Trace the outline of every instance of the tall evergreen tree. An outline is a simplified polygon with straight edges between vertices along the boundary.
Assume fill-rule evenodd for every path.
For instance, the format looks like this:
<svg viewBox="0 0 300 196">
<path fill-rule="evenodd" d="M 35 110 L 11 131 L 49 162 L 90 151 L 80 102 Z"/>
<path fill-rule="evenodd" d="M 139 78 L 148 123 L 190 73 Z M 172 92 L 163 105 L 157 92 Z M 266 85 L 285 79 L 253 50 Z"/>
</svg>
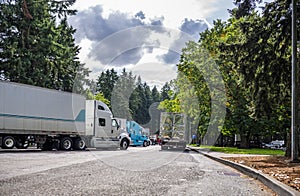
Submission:
<svg viewBox="0 0 300 196">
<path fill-rule="evenodd" d="M 111 106 L 114 116 L 121 118 L 125 118 L 129 120 L 132 120 L 132 114 L 130 108 L 130 101 L 132 93 L 135 87 L 135 83 L 136 77 L 130 72 L 128 73 L 125 68 L 124 68 L 120 76 L 119 76 L 112 93 L 111 96 Z"/>
<path fill-rule="evenodd" d="M 143 83 L 140 76 L 138 76 L 136 87 L 133 92 L 130 98 L 130 107 L 132 114 L 134 120 L 142 125 L 144 125 L 150 121 L 150 116 L 149 109 L 153 101 L 150 88 L 146 82 Z"/>
<path fill-rule="evenodd" d="M 151 91 L 150 88 L 146 82 L 144 82 L 143 85 L 145 100 L 145 105 L 147 108 L 148 109 L 153 102 L 153 99 L 151 95 Z"/>
<path fill-rule="evenodd" d="M 113 90 L 115 86 L 118 81 L 119 78 L 116 71 L 112 68 L 111 70 L 107 69 L 106 71 L 101 73 L 97 80 L 97 91 L 103 93 L 105 98 L 109 100 L 111 100 L 111 95 Z M 125 77 L 124 75 L 126 71 L 127 70 L 123 70 L 123 76 Z"/>
<path fill-rule="evenodd" d="M 171 88 L 168 82 L 166 82 L 162 88 L 161 91 L 161 99 L 162 101 L 167 99 L 171 99 L 170 98 L 169 94 L 168 94 L 171 89 Z"/>
<path fill-rule="evenodd" d="M 152 88 L 151 95 L 153 102 L 160 102 L 161 100 L 159 91 L 158 91 L 156 86 L 155 86 Z"/>
<path fill-rule="evenodd" d="M 75 45 L 73 35 L 76 30 L 67 24 L 67 17 L 77 12 L 68 8 L 74 4 L 75 0 L 65 1 L 52 1 L 48 0 L 44 1 L 22 0 L 6 0 L 0 2 L 0 33 L 1 37 L 0 46 L 0 79 L 39 86 L 67 91 L 81 91 L 83 88 L 83 84 L 87 82 L 85 78 L 89 73 L 78 60 L 79 47 Z"/>
<path fill-rule="evenodd" d="M 134 90 L 130 98 L 130 106 L 132 113 L 133 119 L 137 122 L 141 124 L 145 124 L 145 113 L 147 112 L 145 109 L 145 105 L 146 103 L 144 91 L 142 81 L 140 76 L 138 76 L 135 89 Z"/>
</svg>

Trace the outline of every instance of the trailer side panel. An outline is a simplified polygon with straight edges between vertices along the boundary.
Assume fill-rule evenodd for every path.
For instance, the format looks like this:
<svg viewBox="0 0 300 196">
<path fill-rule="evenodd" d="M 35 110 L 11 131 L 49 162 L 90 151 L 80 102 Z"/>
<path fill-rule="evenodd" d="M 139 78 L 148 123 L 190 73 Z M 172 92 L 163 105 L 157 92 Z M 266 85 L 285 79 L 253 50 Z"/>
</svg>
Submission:
<svg viewBox="0 0 300 196">
<path fill-rule="evenodd" d="M 0 81 L 0 128 L 2 133 L 23 134 L 84 134 L 85 126 L 84 127 L 85 119 L 85 98 L 80 95 L 53 90 L 37 87 L 9 82 Z"/>
</svg>

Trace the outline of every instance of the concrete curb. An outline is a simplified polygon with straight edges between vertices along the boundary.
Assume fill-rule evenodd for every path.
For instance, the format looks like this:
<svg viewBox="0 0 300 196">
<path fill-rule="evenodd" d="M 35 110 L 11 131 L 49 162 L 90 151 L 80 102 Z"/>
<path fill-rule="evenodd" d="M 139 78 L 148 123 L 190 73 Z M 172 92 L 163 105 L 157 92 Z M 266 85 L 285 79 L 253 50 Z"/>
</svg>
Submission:
<svg viewBox="0 0 300 196">
<path fill-rule="evenodd" d="M 251 177 L 260 181 L 271 189 L 279 195 L 286 196 L 299 196 L 300 192 L 297 191 L 283 183 L 259 171 L 241 164 L 240 164 L 227 160 L 215 156 L 209 155 L 209 154 L 205 152 L 201 152 L 200 150 L 191 148 L 190 149 L 209 158 L 236 169 L 244 174 L 245 174 Z"/>
</svg>

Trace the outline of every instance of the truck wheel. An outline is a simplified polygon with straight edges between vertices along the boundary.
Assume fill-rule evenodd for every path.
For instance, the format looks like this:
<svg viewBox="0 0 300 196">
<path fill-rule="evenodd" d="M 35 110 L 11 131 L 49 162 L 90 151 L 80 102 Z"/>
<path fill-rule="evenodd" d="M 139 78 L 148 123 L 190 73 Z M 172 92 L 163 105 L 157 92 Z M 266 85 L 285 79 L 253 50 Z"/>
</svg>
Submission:
<svg viewBox="0 0 300 196">
<path fill-rule="evenodd" d="M 127 139 L 123 139 L 121 142 L 120 147 L 121 150 L 126 150 L 127 149 L 129 145 L 129 141 Z"/>
<path fill-rule="evenodd" d="M 68 137 L 65 137 L 61 139 L 60 144 L 60 149 L 65 150 L 71 150 L 73 144 L 72 139 Z"/>
<path fill-rule="evenodd" d="M 74 148 L 77 150 L 84 150 L 86 148 L 86 144 L 84 140 L 80 138 L 77 138 L 74 142 Z"/>
<path fill-rule="evenodd" d="M 148 142 L 146 141 L 143 142 L 143 147 L 147 147 L 148 145 L 147 146 Z"/>
<path fill-rule="evenodd" d="M 15 142 L 16 143 L 14 138 L 10 136 L 7 136 L 3 138 L 2 147 L 2 148 L 7 149 L 11 149 L 15 146 Z"/>
<path fill-rule="evenodd" d="M 19 149 L 26 149 L 30 146 L 29 145 L 28 141 L 24 141 L 26 142 L 17 142 L 16 144 L 16 148 Z"/>
</svg>

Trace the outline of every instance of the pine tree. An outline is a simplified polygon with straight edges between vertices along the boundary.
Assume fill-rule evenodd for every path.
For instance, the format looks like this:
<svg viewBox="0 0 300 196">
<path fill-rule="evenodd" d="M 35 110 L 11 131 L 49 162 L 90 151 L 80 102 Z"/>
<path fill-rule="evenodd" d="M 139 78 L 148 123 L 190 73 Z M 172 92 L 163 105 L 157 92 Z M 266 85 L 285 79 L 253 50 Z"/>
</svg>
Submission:
<svg viewBox="0 0 300 196">
<path fill-rule="evenodd" d="M 67 24 L 67 17 L 77 12 L 68 8 L 76 1 L 50 1 L 16 0 L 7 0 L 0 3 L 0 33 L 1 37 L 0 46 L 0 79 L 39 86 L 67 91 L 81 91 L 83 88 L 83 84 L 87 82 L 85 78 L 89 73 L 78 60 L 79 47 L 75 45 L 73 35 L 76 30 Z"/>
<path fill-rule="evenodd" d="M 171 88 L 168 82 L 166 82 L 162 88 L 161 91 L 161 99 L 162 101 L 167 99 L 171 99 L 170 98 L 168 94 L 171 89 Z"/>
<path fill-rule="evenodd" d="M 111 96 L 111 105 L 112 111 L 115 117 L 124 118 L 130 120 L 132 120 L 132 114 L 130 108 L 130 97 L 135 87 L 135 76 L 133 76 L 132 72 L 127 73 L 125 68 L 124 68 L 120 76 L 119 76 L 112 93 Z"/>
<path fill-rule="evenodd" d="M 161 100 L 159 91 L 158 91 L 156 86 L 155 86 L 152 88 L 151 95 L 153 102 L 160 102 Z"/>
<path fill-rule="evenodd" d="M 106 71 L 101 73 L 97 80 L 97 91 L 103 93 L 105 98 L 109 100 L 111 100 L 111 95 L 113 90 L 115 86 L 118 81 L 119 78 L 116 71 L 112 68 L 111 70 L 107 69 Z M 123 73 L 124 75 L 124 72 Z"/>
</svg>

